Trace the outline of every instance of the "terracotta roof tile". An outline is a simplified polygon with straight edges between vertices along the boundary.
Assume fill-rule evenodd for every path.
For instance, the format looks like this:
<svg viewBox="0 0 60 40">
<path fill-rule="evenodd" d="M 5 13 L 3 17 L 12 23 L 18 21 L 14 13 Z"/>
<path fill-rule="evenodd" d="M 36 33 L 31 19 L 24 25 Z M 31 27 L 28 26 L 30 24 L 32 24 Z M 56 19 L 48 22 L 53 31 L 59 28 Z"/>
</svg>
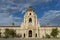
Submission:
<svg viewBox="0 0 60 40">
<path fill-rule="evenodd" d="M 1 27 L 21 27 L 19 26 L 0 26 Z"/>
</svg>

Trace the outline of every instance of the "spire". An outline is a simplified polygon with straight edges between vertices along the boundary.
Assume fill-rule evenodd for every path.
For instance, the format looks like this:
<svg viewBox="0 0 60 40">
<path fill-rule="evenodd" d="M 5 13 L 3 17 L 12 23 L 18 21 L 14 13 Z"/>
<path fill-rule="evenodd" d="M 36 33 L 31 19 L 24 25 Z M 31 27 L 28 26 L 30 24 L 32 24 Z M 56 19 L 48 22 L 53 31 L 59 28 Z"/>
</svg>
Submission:
<svg viewBox="0 0 60 40">
<path fill-rule="evenodd" d="M 32 6 L 29 6 L 28 11 L 33 11 L 33 10 Z"/>
<path fill-rule="evenodd" d="M 29 6 L 29 8 L 32 8 L 32 6 Z"/>
</svg>

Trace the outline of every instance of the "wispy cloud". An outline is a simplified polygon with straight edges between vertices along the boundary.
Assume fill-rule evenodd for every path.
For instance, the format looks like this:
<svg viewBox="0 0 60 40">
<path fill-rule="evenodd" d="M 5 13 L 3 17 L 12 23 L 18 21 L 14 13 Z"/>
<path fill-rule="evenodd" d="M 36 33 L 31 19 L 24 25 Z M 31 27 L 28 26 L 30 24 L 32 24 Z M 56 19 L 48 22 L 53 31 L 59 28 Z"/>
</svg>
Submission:
<svg viewBox="0 0 60 40">
<path fill-rule="evenodd" d="M 1 10 L 6 11 L 10 9 L 14 11 L 16 10 L 23 11 L 24 13 L 23 8 L 27 8 L 31 5 L 36 5 L 38 3 L 43 2 L 47 2 L 45 1 L 49 2 L 51 0 L 17 0 L 19 1 L 15 0 L 0 0 L 0 12 Z M 11 10 L 11 12 L 12 12 L 12 11 Z"/>
<path fill-rule="evenodd" d="M 23 14 L 25 11 L 26 13 L 26 11 L 30 5 L 36 5 L 42 3 L 46 3 L 51 1 L 53 0 L 0 0 L 0 25 L 11 25 L 13 21 L 14 23 L 15 21 L 16 25 L 20 25 L 22 18 L 14 16 L 13 18 L 13 13 L 16 14 L 16 11 L 22 12 L 19 14 Z M 55 21 L 59 20 L 60 20 L 59 17 L 60 17 L 60 11 L 56 10 L 51 10 L 47 12 L 44 13 L 46 14 L 42 15 L 44 16 L 39 19 L 39 20 L 41 24 L 42 25 L 46 25 L 47 21 L 48 23 L 49 21 L 50 25 L 54 25 L 59 24 L 59 22 L 55 23 L 55 22 L 52 23 L 53 19 Z M 55 7 L 59 6 L 60 5 L 60 1 L 59 3 L 57 3 Z M 48 7 L 45 8 L 44 6 L 40 9 L 45 9 L 48 8 L 46 9 L 50 8 Z M 59 18 L 57 20 L 56 20 L 57 16 Z"/>
<path fill-rule="evenodd" d="M 22 21 L 20 20 L 23 20 L 19 17 L 13 17 L 13 15 L 11 15 L 7 16 L 7 14 L 3 15 L 5 14 L 1 14 L 0 17 L 0 26 L 6 26 L 10 25 L 11 26 L 14 21 L 15 25 L 20 25 Z"/>
<path fill-rule="evenodd" d="M 42 25 L 47 25 L 45 24 L 49 23 L 49 25 L 55 25 L 58 26 L 56 25 L 60 23 L 58 21 L 59 20 L 60 20 L 59 16 L 60 18 L 60 11 L 55 10 L 51 10 L 47 12 L 45 12 L 45 13 L 41 19 L 39 19 Z M 55 22 L 56 19 L 56 22 L 57 22 L 59 23 L 56 23 Z M 58 19 L 56 18 L 58 17 Z M 52 22 L 53 20 L 53 24 Z"/>
<path fill-rule="evenodd" d="M 18 11 L 22 13 L 22 15 L 25 11 L 26 13 L 27 8 L 31 5 L 35 5 L 41 2 L 49 2 L 51 0 L 0 0 L 0 25 L 11 25 L 13 19 L 15 20 L 13 21 L 17 24 L 15 25 L 20 25 L 22 19 L 19 17 L 13 17 L 13 12 L 15 15 L 17 10 Z"/>
</svg>

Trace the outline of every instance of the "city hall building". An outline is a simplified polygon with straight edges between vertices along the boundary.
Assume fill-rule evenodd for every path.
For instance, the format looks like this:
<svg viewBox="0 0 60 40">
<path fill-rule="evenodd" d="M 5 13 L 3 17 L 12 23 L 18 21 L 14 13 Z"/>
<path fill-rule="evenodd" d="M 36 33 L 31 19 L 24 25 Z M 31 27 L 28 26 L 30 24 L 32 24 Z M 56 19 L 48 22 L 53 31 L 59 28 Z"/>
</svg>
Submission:
<svg viewBox="0 0 60 40">
<path fill-rule="evenodd" d="M 0 26 L 1 31 L 0 29 L 1 33 L 1 35 L 4 36 L 5 29 L 13 29 L 17 31 L 15 32 L 23 37 L 21 38 L 43 38 L 41 37 L 45 36 L 45 34 L 49 34 L 50 36 L 50 34 L 52 30 L 52 29 L 57 27 L 60 32 L 60 28 L 59 26 L 42 26 L 40 25 L 38 20 L 37 17 L 37 16 L 32 7 L 29 7 L 25 13 L 23 22 L 22 23 L 20 26 Z M 58 37 L 60 37 L 60 33 L 59 33 Z"/>
</svg>

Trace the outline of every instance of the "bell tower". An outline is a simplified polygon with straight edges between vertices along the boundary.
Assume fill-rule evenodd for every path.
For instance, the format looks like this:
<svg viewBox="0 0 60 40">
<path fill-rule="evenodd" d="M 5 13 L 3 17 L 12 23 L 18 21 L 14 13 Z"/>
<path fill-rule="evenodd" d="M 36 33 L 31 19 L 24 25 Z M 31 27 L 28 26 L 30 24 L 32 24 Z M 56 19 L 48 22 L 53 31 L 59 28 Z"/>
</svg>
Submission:
<svg viewBox="0 0 60 40">
<path fill-rule="evenodd" d="M 37 17 L 31 5 L 26 12 L 24 16 L 24 23 L 25 27 L 35 28 L 37 26 L 38 22 L 37 21 Z"/>
<path fill-rule="evenodd" d="M 24 20 L 22 25 L 22 29 L 24 29 L 24 35 L 25 33 L 27 38 L 29 37 L 36 38 L 34 37 L 39 37 L 39 34 L 38 29 L 40 26 L 37 19 L 37 15 L 36 15 L 34 10 L 33 9 L 31 5 L 25 13 L 24 18 Z"/>
</svg>

